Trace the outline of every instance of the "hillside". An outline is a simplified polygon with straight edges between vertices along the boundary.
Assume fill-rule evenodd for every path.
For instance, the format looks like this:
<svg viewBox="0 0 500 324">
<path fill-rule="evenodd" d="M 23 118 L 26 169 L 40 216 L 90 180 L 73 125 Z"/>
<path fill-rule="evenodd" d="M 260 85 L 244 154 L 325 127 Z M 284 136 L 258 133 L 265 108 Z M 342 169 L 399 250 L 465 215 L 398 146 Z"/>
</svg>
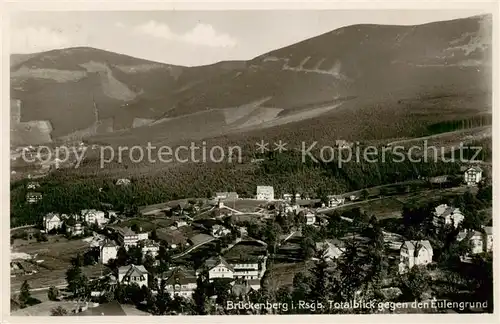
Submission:
<svg viewBox="0 0 500 324">
<path fill-rule="evenodd" d="M 214 65 L 189 68 L 157 63 L 91 48 L 75 48 L 13 57 L 11 65 L 11 98 L 21 100 L 21 122 L 46 120 L 52 124 L 52 138 L 74 134 L 102 142 L 119 143 L 153 141 L 170 142 L 240 134 L 244 136 L 279 136 L 287 138 L 310 138 L 322 133 L 326 138 L 343 137 L 360 139 L 424 136 L 425 124 L 491 110 L 491 16 L 479 16 L 463 19 L 412 26 L 355 25 L 346 27 L 264 54 L 249 61 L 222 62 Z"/>
</svg>

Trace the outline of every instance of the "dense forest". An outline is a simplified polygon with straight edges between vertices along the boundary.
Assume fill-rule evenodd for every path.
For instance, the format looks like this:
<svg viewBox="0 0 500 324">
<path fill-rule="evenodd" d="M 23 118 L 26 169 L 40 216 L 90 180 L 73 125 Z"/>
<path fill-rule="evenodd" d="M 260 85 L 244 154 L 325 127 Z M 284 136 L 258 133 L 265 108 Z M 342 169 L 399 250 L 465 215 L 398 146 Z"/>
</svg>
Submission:
<svg viewBox="0 0 500 324">
<path fill-rule="evenodd" d="M 427 129 L 430 135 L 454 131 L 467 129 L 472 128 L 492 125 L 492 114 L 480 114 L 482 115 L 473 116 L 468 118 L 462 119 L 448 120 L 432 124 L 427 127 Z"/>
<path fill-rule="evenodd" d="M 222 163 L 197 163 L 183 164 L 172 168 L 168 168 L 161 173 L 133 177 L 130 186 L 115 186 L 116 179 L 98 173 L 94 175 L 80 175 L 68 170 L 59 170 L 40 180 L 39 192 L 43 193 L 43 199 L 37 204 L 26 204 L 26 180 L 11 183 L 11 227 L 36 223 L 46 212 L 75 213 L 87 208 L 102 208 L 103 204 L 112 206 L 117 211 L 133 210 L 140 206 L 158 203 L 176 199 L 192 197 L 210 197 L 217 191 L 236 191 L 243 197 L 253 197 L 257 185 L 274 185 L 276 196 L 285 192 L 299 192 L 316 199 L 323 194 L 336 194 L 384 184 L 446 174 L 456 174 L 460 172 L 460 164 L 440 162 L 436 163 L 413 163 L 409 161 L 400 161 L 388 155 L 384 162 L 353 161 L 339 165 L 336 161 L 327 163 L 307 158 L 303 164 L 301 153 L 292 151 L 283 153 L 269 152 L 261 156 L 263 160 L 259 163 L 248 164 Z"/>
</svg>

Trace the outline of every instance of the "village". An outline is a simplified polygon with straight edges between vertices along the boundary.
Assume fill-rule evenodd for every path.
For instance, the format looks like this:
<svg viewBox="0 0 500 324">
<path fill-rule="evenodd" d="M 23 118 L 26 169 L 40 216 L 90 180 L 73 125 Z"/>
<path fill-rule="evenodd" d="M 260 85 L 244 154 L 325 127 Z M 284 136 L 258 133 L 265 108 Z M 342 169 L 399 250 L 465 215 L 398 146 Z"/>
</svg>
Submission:
<svg viewBox="0 0 500 324">
<path fill-rule="evenodd" d="M 276 193 L 272 186 L 257 186 L 254 198 L 241 198 L 237 192 L 217 192 L 210 198 L 192 198 L 141 207 L 132 218 L 110 208 L 81 210 L 79 214 L 63 214 L 56 211 L 43 215 L 42 223 L 11 229 L 11 282 L 13 313 L 51 315 L 116 315 L 191 314 L 202 295 L 207 299 L 206 313 L 225 314 L 225 303 L 230 299 L 247 300 L 263 291 L 278 291 L 296 284 L 297 277 L 311 269 L 319 262 L 336 263 L 355 244 L 363 249 L 370 245 L 370 233 L 380 233 L 383 238 L 382 250 L 387 261 L 387 275 L 380 290 L 387 300 L 400 300 L 404 290 L 392 278 L 408 276 L 414 268 L 425 269 L 434 283 L 449 277 L 449 272 L 441 267 L 445 254 L 453 249 L 442 245 L 450 244 L 455 247 L 462 264 L 474 263 L 474 256 L 491 254 L 493 245 L 490 201 L 486 197 L 483 209 L 478 206 L 482 198 L 481 191 L 491 180 L 484 176 L 481 168 L 475 166 L 464 169 L 461 184 L 441 188 L 429 183 L 429 179 L 347 193 L 326 195 L 323 199 L 311 199 L 304 194 L 293 192 Z M 32 181 L 27 184 L 26 204 L 36 204 L 43 200 L 39 183 Z M 435 287 L 428 287 L 417 297 L 426 300 L 444 299 Z M 406 210 L 406 202 L 417 200 L 428 209 Z M 116 186 L 130 186 L 130 179 L 118 179 Z M 445 244 L 452 234 L 453 240 Z"/>
</svg>

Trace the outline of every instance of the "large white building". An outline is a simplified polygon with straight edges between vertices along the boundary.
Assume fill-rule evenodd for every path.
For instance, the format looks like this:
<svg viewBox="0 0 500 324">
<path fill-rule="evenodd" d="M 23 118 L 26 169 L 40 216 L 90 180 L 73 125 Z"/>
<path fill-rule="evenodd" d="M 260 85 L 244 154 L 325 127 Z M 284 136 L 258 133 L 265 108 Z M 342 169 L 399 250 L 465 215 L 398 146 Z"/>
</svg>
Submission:
<svg viewBox="0 0 500 324">
<path fill-rule="evenodd" d="M 270 201 L 274 200 L 274 188 L 271 186 L 257 186 L 257 189 L 256 194 L 257 192 L 256 198 L 257 200 L 261 200 Z"/>
<path fill-rule="evenodd" d="M 137 246 L 139 242 L 148 239 L 148 233 L 136 233 L 129 228 L 120 228 L 117 232 L 118 236 L 118 240 L 119 244 L 124 246 L 127 250 L 130 246 Z"/>
<path fill-rule="evenodd" d="M 103 264 L 107 264 L 110 260 L 118 258 L 117 257 L 118 247 L 113 241 L 107 240 L 106 241 L 105 240 L 100 248 L 100 262 Z"/>
<path fill-rule="evenodd" d="M 426 265 L 432 262 L 433 254 L 433 250 L 431 245 L 428 240 L 422 240 L 418 241 L 405 241 L 402 245 L 400 251 L 400 255 L 399 272 L 404 273 L 411 269 L 414 266 L 422 265 Z"/>
<path fill-rule="evenodd" d="M 143 265 L 135 265 L 131 264 L 131 265 L 120 267 L 118 270 L 118 281 L 123 284 L 138 283 L 139 287 L 144 286 L 148 287 L 148 273 Z"/>
<path fill-rule="evenodd" d="M 464 216 L 458 208 L 453 207 L 446 204 L 441 204 L 434 209 L 433 216 L 433 224 L 438 230 L 446 226 L 452 226 L 456 229 L 459 225 L 464 219 Z"/>
<path fill-rule="evenodd" d="M 58 214 L 53 213 L 49 213 L 43 217 L 43 221 L 44 229 L 48 232 L 52 230 L 53 229 L 58 229 L 62 227 L 63 222 Z"/>
</svg>

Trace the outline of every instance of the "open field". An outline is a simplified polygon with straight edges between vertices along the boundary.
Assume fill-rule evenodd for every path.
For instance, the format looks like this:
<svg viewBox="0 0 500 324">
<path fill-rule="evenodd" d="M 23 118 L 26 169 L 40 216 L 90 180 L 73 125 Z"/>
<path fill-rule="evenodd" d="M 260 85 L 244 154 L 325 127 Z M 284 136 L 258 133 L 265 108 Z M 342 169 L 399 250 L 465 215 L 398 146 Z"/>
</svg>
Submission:
<svg viewBox="0 0 500 324">
<path fill-rule="evenodd" d="M 68 311 L 68 313 L 75 309 L 76 302 L 70 301 L 46 301 L 39 304 L 22 309 L 17 310 L 11 313 L 12 316 L 50 316 L 50 312 L 53 308 L 57 308 L 59 305 Z"/>
<path fill-rule="evenodd" d="M 49 242 L 40 243 L 36 242 L 25 244 L 17 241 L 12 248 L 12 252 L 25 253 L 32 255 L 36 255 L 36 260 L 44 260 L 37 265 L 37 273 L 30 275 L 22 275 L 11 278 L 11 291 L 18 291 L 24 280 L 27 280 L 32 289 L 48 287 L 53 285 L 57 286 L 66 284 L 65 275 L 66 271 L 71 265 L 71 259 L 78 253 L 83 253 L 89 248 L 88 243 L 78 240 L 68 240 L 61 236 L 49 236 Z M 100 274 L 101 270 L 101 265 L 83 267 L 83 271 L 87 276 L 92 277 Z"/>
<path fill-rule="evenodd" d="M 297 263 L 277 263 L 273 264 L 266 274 L 265 279 L 267 282 L 269 287 L 272 287 L 273 290 L 285 286 L 291 286 L 293 283 L 293 279 L 297 273 L 303 273 L 307 276 L 307 272 L 311 267 L 313 262 L 299 262 Z"/>
<path fill-rule="evenodd" d="M 375 215 L 378 219 L 393 218 L 401 217 L 401 213 L 403 206 L 407 203 L 418 205 L 425 203 L 436 202 L 442 199 L 451 198 L 464 193 L 469 190 L 475 190 L 465 186 L 460 187 L 428 190 L 415 193 L 411 193 L 403 195 L 393 196 L 379 199 L 375 199 L 368 201 L 361 201 L 345 206 L 340 206 L 325 213 L 330 215 L 334 210 L 343 211 L 355 208 L 360 208 L 371 214 Z"/>
</svg>

